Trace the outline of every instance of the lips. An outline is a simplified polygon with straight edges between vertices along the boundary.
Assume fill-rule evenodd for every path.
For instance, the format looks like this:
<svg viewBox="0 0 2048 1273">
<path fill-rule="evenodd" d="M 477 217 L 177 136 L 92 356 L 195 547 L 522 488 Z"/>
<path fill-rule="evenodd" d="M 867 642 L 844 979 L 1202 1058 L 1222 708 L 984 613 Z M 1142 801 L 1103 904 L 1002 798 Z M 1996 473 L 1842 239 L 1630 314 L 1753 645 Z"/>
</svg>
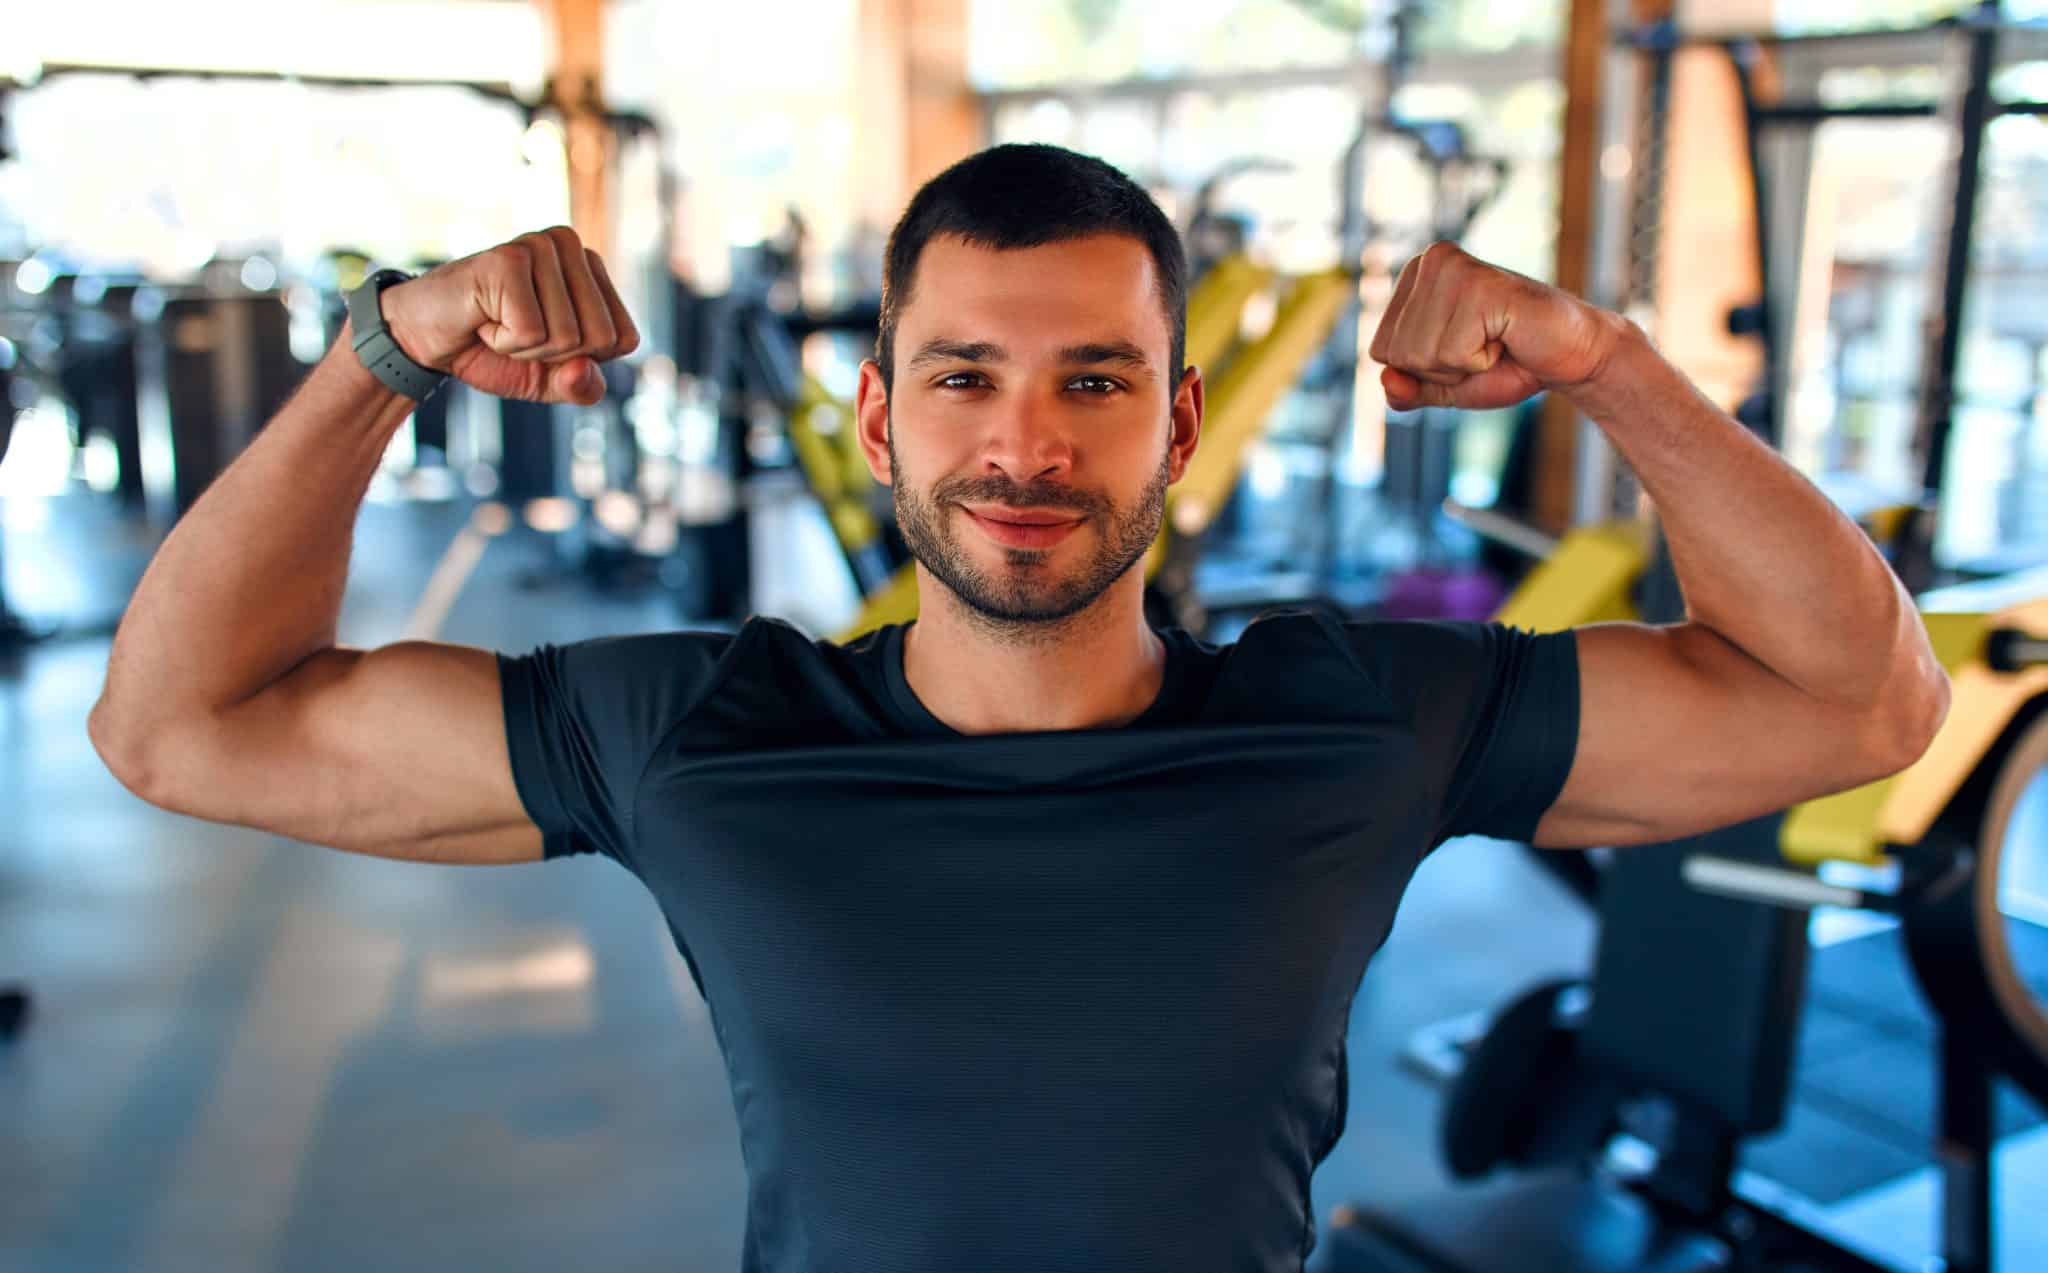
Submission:
<svg viewBox="0 0 2048 1273">
<path fill-rule="evenodd" d="M 1083 522 L 1083 518 L 1063 517 L 1046 509 L 1023 510 L 984 505 L 985 511 L 963 505 L 962 509 L 985 536 L 1007 547 L 1017 549 L 1048 549 L 1072 535 Z"/>
<path fill-rule="evenodd" d="M 968 511 L 985 520 L 1019 526 L 1055 526 L 1068 524 L 1080 520 L 1078 517 L 1042 510 L 1016 510 L 998 506 L 968 507 Z"/>
</svg>

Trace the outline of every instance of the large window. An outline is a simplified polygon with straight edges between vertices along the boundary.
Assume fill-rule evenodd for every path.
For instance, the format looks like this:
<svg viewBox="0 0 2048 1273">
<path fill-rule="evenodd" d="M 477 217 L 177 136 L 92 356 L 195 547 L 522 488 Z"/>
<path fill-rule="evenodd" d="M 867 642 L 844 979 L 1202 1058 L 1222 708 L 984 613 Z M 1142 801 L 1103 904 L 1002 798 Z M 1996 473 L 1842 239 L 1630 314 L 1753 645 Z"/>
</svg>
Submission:
<svg viewBox="0 0 2048 1273">
<path fill-rule="evenodd" d="M 1293 3 L 1283 0 L 1054 0 L 1020 5 L 1009 0 L 972 0 L 970 75 L 976 86 L 986 89 L 1099 82 L 1203 72 L 1256 70 L 1340 62 L 1356 53 L 1356 5 Z"/>
<path fill-rule="evenodd" d="M 733 254 L 803 229 L 806 300 L 820 308 L 879 288 L 880 239 L 897 209 L 874 206 L 865 176 L 901 130 L 901 120 L 870 113 L 859 86 L 863 56 L 857 0 L 773 0 L 737 5 L 682 3 L 675 0 L 615 0 L 606 12 L 608 91 L 612 102 L 648 112 L 663 123 L 663 161 L 673 173 L 681 201 L 674 226 L 676 266 L 700 291 L 723 292 L 732 282 Z"/>
<path fill-rule="evenodd" d="M 1796 34 L 1919 27 L 1975 9 L 1973 0 L 1776 0 L 1773 26 L 1783 33 Z M 2027 19 L 2048 15 L 2048 4 L 2041 0 L 2004 0 L 2002 11 L 2006 18 Z"/>
<path fill-rule="evenodd" d="M 18 95 L 10 112 L 19 159 L 0 168 L 0 210 L 31 250 L 51 249 L 84 265 L 136 269 L 161 280 L 187 279 L 213 255 L 260 252 L 308 262 L 332 247 L 357 248 L 387 262 L 464 255 L 531 228 L 567 219 L 560 130 L 529 128 L 518 109 L 459 88 L 409 87 L 364 91 L 260 81 L 139 80 L 107 74 L 57 78 Z"/>
<path fill-rule="evenodd" d="M 1922 402 L 1929 310 L 1942 304 L 1939 250 L 1954 215 L 1950 131 L 1934 118 L 1835 120 L 1811 129 L 1774 129 L 1763 154 L 1774 187 L 1774 273 L 1789 336 L 1784 450 L 1796 466 L 1857 503 L 1914 499 L 1927 466 Z M 1996 118 L 1987 130 L 1963 311 L 1952 317 L 1961 332 L 1935 552 L 1941 565 L 1972 571 L 1992 571 L 2048 561 L 2048 332 L 2037 298 L 2048 275 L 2048 125 L 2035 115 Z M 1941 36 L 1802 46 L 1785 56 L 1788 97 L 1811 97 L 1836 105 L 1935 100 L 1941 87 Z M 2048 85 L 2048 66 L 2020 61 L 2000 69 L 1992 84 L 1999 100 L 2039 96 Z"/>
<path fill-rule="evenodd" d="M 30 86 L 10 95 L 8 117 L 18 160 L 0 166 L 0 248 L 55 251 L 89 266 L 141 269 L 159 278 L 185 278 L 216 251 L 257 250 L 305 258 L 344 245 L 397 261 L 474 251 L 510 230 L 565 217 L 559 138 L 530 134 L 518 109 L 459 88 L 419 87 L 352 91 L 273 81 L 42 74 L 45 66 L 90 65 L 487 82 L 528 97 L 538 94 L 545 58 L 539 13 L 532 7 L 453 0 L 380 6 L 379 20 L 401 24 L 404 40 L 367 39 L 363 7 L 324 0 L 297 0 L 287 17 L 263 0 L 197 0 L 185 5 L 32 5 L 10 14 L 0 70 Z"/>
<path fill-rule="evenodd" d="M 1009 0 L 971 0 L 972 77 L 978 88 L 993 89 L 1330 66 L 1362 54 L 1377 56 L 1385 52 L 1383 20 L 1391 5 L 1370 0 L 1054 0 L 1020 5 Z M 1558 42 L 1566 7 L 1563 0 L 1442 0 L 1416 6 L 1415 43 L 1424 53 L 1489 52 Z"/>
<path fill-rule="evenodd" d="M 1993 122 L 1986 138 L 1983 191 L 1976 225 L 1957 379 L 1959 396 L 1948 459 L 1951 476 L 1942 509 L 1942 541 L 1950 557 L 1996 567 L 2048 562 L 2048 391 L 2048 316 L 2040 302 L 2048 277 L 2048 124 L 2034 116 L 2010 116 Z"/>
</svg>

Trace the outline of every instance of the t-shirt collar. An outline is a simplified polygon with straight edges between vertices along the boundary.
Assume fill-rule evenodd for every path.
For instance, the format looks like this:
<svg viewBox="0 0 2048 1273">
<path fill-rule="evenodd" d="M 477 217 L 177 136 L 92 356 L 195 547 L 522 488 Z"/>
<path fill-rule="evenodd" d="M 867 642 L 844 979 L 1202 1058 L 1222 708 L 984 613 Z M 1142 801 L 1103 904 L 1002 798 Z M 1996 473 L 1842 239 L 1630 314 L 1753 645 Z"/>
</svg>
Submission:
<svg viewBox="0 0 2048 1273">
<path fill-rule="evenodd" d="M 916 736 L 965 737 L 969 736 L 940 720 L 919 700 L 909 683 L 904 668 L 905 634 L 910 624 L 896 624 L 884 629 L 882 659 L 891 702 L 902 723 Z M 1157 630 L 1165 648 L 1165 666 L 1161 687 L 1153 702 L 1140 715 L 1121 728 L 1147 727 L 1170 719 L 1183 689 L 1185 659 L 1184 634 L 1177 629 Z"/>
</svg>

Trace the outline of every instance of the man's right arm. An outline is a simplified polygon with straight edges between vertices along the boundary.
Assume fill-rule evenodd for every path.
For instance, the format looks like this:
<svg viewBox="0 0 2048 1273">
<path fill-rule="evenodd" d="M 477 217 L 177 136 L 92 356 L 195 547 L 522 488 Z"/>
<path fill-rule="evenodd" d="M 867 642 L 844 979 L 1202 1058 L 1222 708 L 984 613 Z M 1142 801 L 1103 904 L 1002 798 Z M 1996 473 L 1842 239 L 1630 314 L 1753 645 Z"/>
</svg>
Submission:
<svg viewBox="0 0 2048 1273">
<path fill-rule="evenodd" d="M 116 747 L 102 747 L 116 775 L 143 799 L 175 812 L 212 821 L 254 827 L 309 843 L 378 856 L 453 864 L 510 864 L 542 858 L 542 834 L 527 815 L 512 782 L 496 656 L 487 650 L 406 641 L 368 651 L 327 647 L 242 703 L 170 724 L 146 751 L 124 759 Z"/>
<path fill-rule="evenodd" d="M 495 657 L 491 652 L 415 642 L 364 652 L 334 645 L 354 520 L 386 445 L 413 405 L 372 377 L 355 358 L 348 327 L 290 401 L 180 521 L 145 572 L 115 637 L 105 689 L 88 722 L 95 748 L 122 783 L 152 803 L 198 817 L 253 826 L 352 851 L 443 862 L 527 861 L 540 856 L 541 833 L 527 817 L 512 782 Z M 387 323 L 408 356 L 492 394 L 553 401 L 588 401 L 602 393 L 594 363 L 632 351 L 639 339 L 600 263 L 564 227 L 514 241 L 385 291 Z"/>
</svg>

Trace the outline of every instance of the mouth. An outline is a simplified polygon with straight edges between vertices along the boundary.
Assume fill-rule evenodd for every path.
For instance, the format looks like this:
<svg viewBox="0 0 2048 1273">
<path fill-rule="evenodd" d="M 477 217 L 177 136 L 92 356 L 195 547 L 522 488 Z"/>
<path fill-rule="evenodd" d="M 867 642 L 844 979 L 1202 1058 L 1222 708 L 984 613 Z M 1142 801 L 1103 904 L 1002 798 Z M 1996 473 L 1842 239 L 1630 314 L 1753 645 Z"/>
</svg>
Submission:
<svg viewBox="0 0 2048 1273">
<path fill-rule="evenodd" d="M 963 505 L 962 509 L 983 533 L 997 542 L 1009 547 L 1042 548 L 1057 544 L 1085 520 L 1042 509 L 1011 509 L 998 506 L 985 506 L 981 510 Z"/>
</svg>

